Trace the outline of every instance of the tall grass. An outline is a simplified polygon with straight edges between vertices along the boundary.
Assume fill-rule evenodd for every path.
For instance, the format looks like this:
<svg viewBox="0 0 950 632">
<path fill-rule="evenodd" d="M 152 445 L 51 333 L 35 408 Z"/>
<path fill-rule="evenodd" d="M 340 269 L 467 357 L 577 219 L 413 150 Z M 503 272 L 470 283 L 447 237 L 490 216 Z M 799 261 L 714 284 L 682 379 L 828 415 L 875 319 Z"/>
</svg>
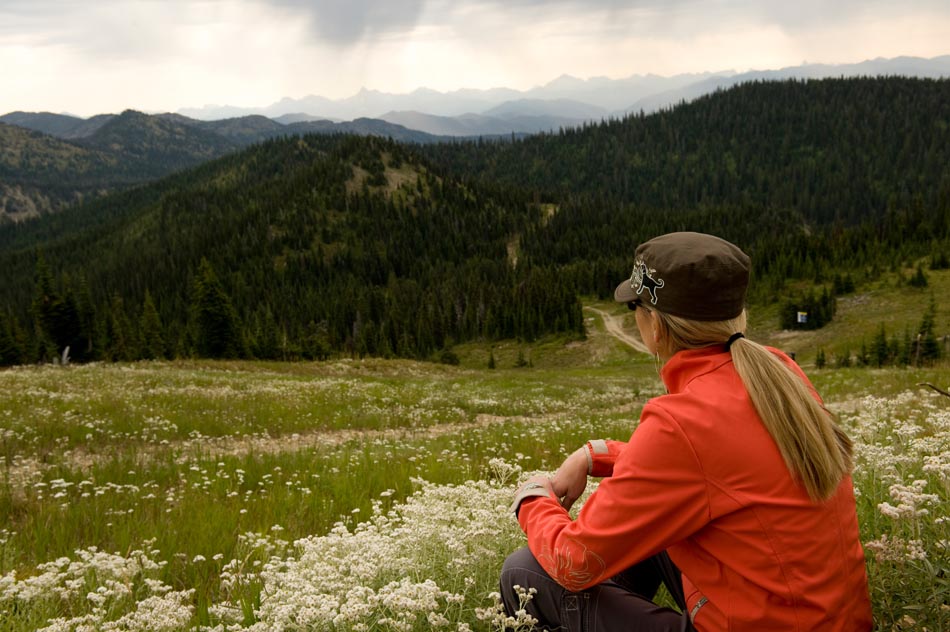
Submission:
<svg viewBox="0 0 950 632">
<path fill-rule="evenodd" d="M 487 370 L 393 361 L 284 365 L 260 363 L 164 363 L 24 368 L 0 373 L 0 631 L 107 629 L 277 630 L 298 628 L 337 630 L 486 629 L 498 625 L 491 598 L 502 559 L 524 540 L 506 509 L 516 479 L 533 470 L 553 470 L 564 456 L 590 437 L 628 438 L 643 402 L 662 391 L 652 363 L 628 357 L 627 363 L 609 361 L 596 367 L 538 363 L 543 368 Z M 950 401 L 916 386 L 917 382 L 948 383 L 948 370 L 913 371 L 816 371 L 814 380 L 857 442 L 859 508 L 878 629 L 949 629 L 947 544 L 950 497 Z"/>
</svg>

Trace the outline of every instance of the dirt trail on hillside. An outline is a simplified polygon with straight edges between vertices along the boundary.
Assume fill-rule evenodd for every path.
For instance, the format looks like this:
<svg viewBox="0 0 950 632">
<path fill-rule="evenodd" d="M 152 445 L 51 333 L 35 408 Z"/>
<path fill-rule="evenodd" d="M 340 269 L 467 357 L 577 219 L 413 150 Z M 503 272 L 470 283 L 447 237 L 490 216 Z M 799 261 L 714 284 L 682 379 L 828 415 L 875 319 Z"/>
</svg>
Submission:
<svg viewBox="0 0 950 632">
<path fill-rule="evenodd" d="M 602 318 L 607 332 L 622 342 L 628 345 L 637 351 L 650 355 L 650 352 L 639 338 L 629 334 L 624 330 L 621 316 L 613 315 L 594 307 L 585 306 L 584 309 L 594 312 Z"/>
</svg>

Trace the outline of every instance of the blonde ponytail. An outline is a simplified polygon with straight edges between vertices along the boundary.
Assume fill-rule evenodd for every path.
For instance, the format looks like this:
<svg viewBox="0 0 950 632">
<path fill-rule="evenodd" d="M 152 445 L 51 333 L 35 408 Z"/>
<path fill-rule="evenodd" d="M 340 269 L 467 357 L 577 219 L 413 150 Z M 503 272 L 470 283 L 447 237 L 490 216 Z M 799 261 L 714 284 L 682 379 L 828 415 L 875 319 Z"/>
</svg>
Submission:
<svg viewBox="0 0 950 632">
<path fill-rule="evenodd" d="M 835 422 L 830 412 L 821 405 L 804 380 L 765 347 L 745 338 L 738 338 L 730 345 L 733 363 L 764 425 L 776 443 L 789 470 L 802 481 L 812 501 L 825 501 L 834 494 L 840 482 L 852 469 L 852 442 Z M 746 331 L 746 315 L 744 311 L 736 319 L 710 322 L 690 320 L 654 311 L 667 335 L 671 352 L 725 343 L 733 333 Z"/>
</svg>

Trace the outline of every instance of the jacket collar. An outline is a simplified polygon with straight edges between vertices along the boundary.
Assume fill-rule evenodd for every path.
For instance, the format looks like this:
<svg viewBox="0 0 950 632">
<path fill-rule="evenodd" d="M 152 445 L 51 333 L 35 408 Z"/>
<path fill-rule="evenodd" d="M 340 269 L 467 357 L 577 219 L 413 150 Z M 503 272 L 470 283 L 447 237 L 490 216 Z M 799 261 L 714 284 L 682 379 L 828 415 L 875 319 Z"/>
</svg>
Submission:
<svg viewBox="0 0 950 632">
<path fill-rule="evenodd" d="M 731 354 L 724 349 L 723 345 L 717 344 L 703 348 L 679 351 L 670 358 L 663 366 L 660 375 L 668 393 L 673 394 L 684 391 L 691 380 L 702 375 L 713 371 L 727 363 L 731 362 Z"/>
</svg>

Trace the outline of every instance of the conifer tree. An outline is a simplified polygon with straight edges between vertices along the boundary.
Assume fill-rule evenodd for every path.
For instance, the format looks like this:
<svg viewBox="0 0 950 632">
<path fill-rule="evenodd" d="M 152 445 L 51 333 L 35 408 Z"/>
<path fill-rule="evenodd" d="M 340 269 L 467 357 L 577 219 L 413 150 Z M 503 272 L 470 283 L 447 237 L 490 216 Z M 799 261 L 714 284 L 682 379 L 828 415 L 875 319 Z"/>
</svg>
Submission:
<svg viewBox="0 0 950 632">
<path fill-rule="evenodd" d="M 75 358 L 80 361 L 94 359 L 97 353 L 94 343 L 97 337 L 96 324 L 96 311 L 88 283 L 85 276 L 80 276 L 75 294 L 75 301 L 79 322 L 79 334 L 76 348 L 71 351 Z"/>
<path fill-rule="evenodd" d="M 835 367 L 838 368 L 849 368 L 852 364 L 852 360 L 851 355 L 850 348 L 845 348 L 844 352 L 839 354 L 836 356 Z"/>
<path fill-rule="evenodd" d="M 254 357 L 262 359 L 277 359 L 281 357 L 280 329 L 269 306 L 264 306 L 263 310 L 256 312 L 254 316 L 253 339 L 254 343 L 252 350 Z"/>
<path fill-rule="evenodd" d="M 305 355 L 309 358 L 319 360 L 325 360 L 331 356 L 331 346 L 329 340 L 327 323 L 324 321 L 317 323 L 311 320 L 307 329 L 307 335 L 305 339 Z"/>
<path fill-rule="evenodd" d="M 66 282 L 65 291 L 59 292 L 54 286 L 52 274 L 43 257 L 39 255 L 36 266 L 34 298 L 32 303 L 31 310 L 41 349 L 42 359 L 48 361 L 56 361 L 66 348 L 70 347 L 71 354 L 79 339 L 81 331 L 79 314 L 74 297 Z"/>
<path fill-rule="evenodd" d="M 12 316 L 8 315 L 0 314 L 0 366 L 12 366 L 20 363 L 22 359 L 22 352 L 16 339 L 12 322 Z"/>
<path fill-rule="evenodd" d="M 940 358 L 941 354 L 941 350 L 935 334 L 936 305 L 933 297 L 931 297 L 928 307 L 924 314 L 923 319 L 918 329 L 917 336 L 917 346 L 915 362 L 917 366 L 925 364 L 930 364 Z"/>
<path fill-rule="evenodd" d="M 520 368 L 527 367 L 528 363 L 525 356 L 524 350 L 519 348 L 517 359 L 514 367 Z"/>
<path fill-rule="evenodd" d="M 869 365 L 871 360 L 868 351 L 867 346 L 863 338 L 860 347 L 858 354 L 855 358 L 858 366 L 865 367 Z"/>
<path fill-rule="evenodd" d="M 107 357 L 113 361 L 131 361 L 139 358 L 138 342 L 135 331 L 125 309 L 124 302 L 121 296 L 115 294 L 112 299 L 106 331 L 107 343 Z"/>
<path fill-rule="evenodd" d="M 910 330 L 905 327 L 902 343 L 900 345 L 897 361 L 900 367 L 906 367 L 910 365 L 914 351 L 914 344 L 912 340 Z"/>
<path fill-rule="evenodd" d="M 928 286 L 928 279 L 926 275 L 923 270 L 922 266 L 918 264 L 915 272 L 908 282 L 910 286 L 918 288 L 923 288 Z"/>
<path fill-rule="evenodd" d="M 200 356 L 211 358 L 232 358 L 242 355 L 241 329 L 238 316 L 229 297 L 207 259 L 202 258 L 194 284 L 191 307 L 191 314 L 195 336 L 195 347 Z"/>
<path fill-rule="evenodd" d="M 889 353 L 888 342 L 884 324 L 882 323 L 872 343 L 871 352 L 871 360 L 875 367 L 879 368 L 890 362 Z"/>
<path fill-rule="evenodd" d="M 150 292 L 146 289 L 139 325 L 139 330 L 141 338 L 141 358 L 146 359 L 164 359 L 166 354 L 162 323 Z"/>
</svg>

